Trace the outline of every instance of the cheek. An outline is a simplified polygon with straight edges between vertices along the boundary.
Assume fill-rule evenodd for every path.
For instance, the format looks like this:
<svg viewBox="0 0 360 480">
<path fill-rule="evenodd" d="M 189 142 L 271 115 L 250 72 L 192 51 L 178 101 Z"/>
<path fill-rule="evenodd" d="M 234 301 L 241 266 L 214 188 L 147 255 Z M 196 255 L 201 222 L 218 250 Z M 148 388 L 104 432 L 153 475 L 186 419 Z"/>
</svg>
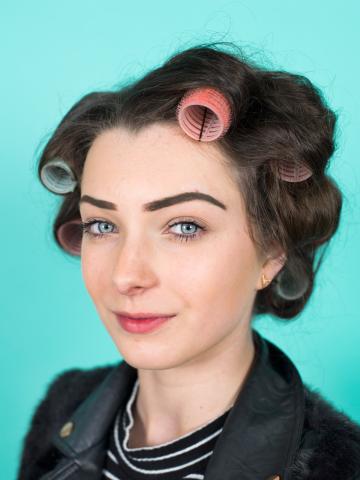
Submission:
<svg viewBox="0 0 360 480">
<path fill-rule="evenodd" d="M 256 284 L 260 267 L 253 244 L 248 237 L 237 234 L 214 242 L 211 248 L 205 248 L 192 259 L 188 266 L 184 265 L 184 258 L 177 257 L 172 270 L 172 282 L 178 296 L 180 296 L 184 307 L 186 328 L 178 332 L 178 334 L 190 335 L 198 346 L 216 342 L 238 327 L 242 328 L 238 323 L 248 322 L 256 292 Z"/>
<path fill-rule="evenodd" d="M 101 255 L 101 249 L 94 249 L 83 243 L 81 254 L 81 269 L 84 282 L 87 290 L 95 303 L 101 294 L 102 291 L 107 289 L 109 266 L 110 263 L 108 255 Z"/>
<path fill-rule="evenodd" d="M 213 308 L 216 304 L 223 305 L 224 309 L 235 307 L 252 300 L 256 292 L 256 283 L 258 278 L 260 267 L 253 244 L 246 234 L 237 233 L 224 237 L 219 237 L 216 242 L 205 245 L 201 251 L 197 250 L 196 255 L 188 259 L 184 256 L 178 256 L 173 260 L 172 277 L 178 289 L 190 303 L 204 309 Z"/>
</svg>

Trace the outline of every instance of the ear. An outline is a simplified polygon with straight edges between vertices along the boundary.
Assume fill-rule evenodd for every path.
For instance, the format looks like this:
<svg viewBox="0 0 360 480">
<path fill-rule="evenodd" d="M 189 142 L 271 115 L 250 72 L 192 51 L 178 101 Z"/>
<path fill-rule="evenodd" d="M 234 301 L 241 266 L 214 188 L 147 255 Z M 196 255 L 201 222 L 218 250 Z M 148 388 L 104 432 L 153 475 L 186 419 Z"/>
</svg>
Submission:
<svg viewBox="0 0 360 480">
<path fill-rule="evenodd" d="M 257 283 L 257 289 L 259 290 L 265 288 L 262 283 L 261 280 L 263 273 L 269 281 L 270 283 L 275 276 L 276 276 L 286 263 L 287 257 L 283 249 L 279 247 L 273 249 L 271 253 L 267 255 L 261 269 Z"/>
</svg>

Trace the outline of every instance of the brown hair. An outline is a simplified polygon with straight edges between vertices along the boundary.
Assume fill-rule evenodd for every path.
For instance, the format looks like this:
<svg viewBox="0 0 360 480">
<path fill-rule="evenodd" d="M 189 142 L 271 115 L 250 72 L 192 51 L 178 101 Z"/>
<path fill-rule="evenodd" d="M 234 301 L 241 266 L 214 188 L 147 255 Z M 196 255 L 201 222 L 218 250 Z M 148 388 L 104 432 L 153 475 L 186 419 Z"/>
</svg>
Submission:
<svg viewBox="0 0 360 480">
<path fill-rule="evenodd" d="M 251 237 L 262 252 L 267 252 L 272 245 L 279 245 L 286 253 L 286 263 L 270 284 L 258 292 L 254 304 L 253 314 L 269 313 L 280 318 L 292 318 L 302 311 L 313 290 L 315 276 L 324 255 L 324 248 L 338 227 L 342 203 L 342 195 L 334 180 L 324 172 L 334 151 L 335 113 L 327 106 L 320 91 L 304 76 L 281 71 L 272 71 L 258 65 L 246 58 L 239 48 L 228 42 L 220 42 L 220 47 L 215 44 L 199 45 L 176 54 L 138 80 L 114 91 L 94 92 L 83 97 L 68 111 L 43 149 L 38 168 L 39 178 L 42 167 L 53 158 L 60 157 L 71 167 L 78 181 L 74 191 L 65 195 L 54 223 L 53 232 L 56 241 L 62 249 L 57 233 L 61 226 L 80 217 L 78 206 L 82 171 L 87 153 L 94 139 L 103 131 L 121 126 L 135 132 L 155 122 L 176 122 L 176 108 L 183 95 L 190 89 L 205 86 L 211 86 L 221 91 L 230 102 L 233 113 L 232 123 L 226 135 L 215 142 L 224 155 L 224 161 L 231 169 L 245 199 Z M 305 164 L 314 173 L 309 179 L 296 183 L 285 182 L 275 173 L 279 159 Z M 80 227 L 74 226 L 71 234 L 81 236 Z M 228 45 L 235 51 L 225 51 Z M 315 265 L 315 253 L 320 254 Z"/>
</svg>

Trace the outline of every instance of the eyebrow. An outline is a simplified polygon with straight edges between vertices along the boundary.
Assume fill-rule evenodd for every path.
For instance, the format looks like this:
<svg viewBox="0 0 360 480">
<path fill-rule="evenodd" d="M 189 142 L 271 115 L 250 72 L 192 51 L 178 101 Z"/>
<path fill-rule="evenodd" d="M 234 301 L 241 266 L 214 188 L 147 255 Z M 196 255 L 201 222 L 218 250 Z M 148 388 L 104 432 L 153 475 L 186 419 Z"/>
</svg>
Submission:
<svg viewBox="0 0 360 480">
<path fill-rule="evenodd" d="M 227 207 L 220 201 L 211 195 L 200 192 L 185 192 L 183 193 L 153 201 L 147 203 L 142 206 L 143 211 L 148 212 L 154 211 L 174 205 L 180 203 L 196 200 L 202 200 L 210 203 L 223 209 L 223 210 L 227 210 Z M 87 195 L 83 195 L 79 201 L 79 205 L 85 202 L 93 205 L 103 209 L 117 210 L 116 204 L 111 202 L 95 198 L 91 196 Z"/>
</svg>

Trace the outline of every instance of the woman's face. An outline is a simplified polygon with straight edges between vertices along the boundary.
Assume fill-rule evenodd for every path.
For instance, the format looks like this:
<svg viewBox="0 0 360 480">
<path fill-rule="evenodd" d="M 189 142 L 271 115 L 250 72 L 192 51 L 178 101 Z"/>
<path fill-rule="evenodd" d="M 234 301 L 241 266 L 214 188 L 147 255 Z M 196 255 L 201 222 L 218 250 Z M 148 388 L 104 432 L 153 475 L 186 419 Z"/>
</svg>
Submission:
<svg viewBox="0 0 360 480">
<path fill-rule="evenodd" d="M 187 137 L 177 125 L 155 124 L 134 135 L 122 127 L 107 131 L 97 137 L 87 154 L 81 185 L 81 194 L 114 204 L 113 209 L 96 206 L 85 201 L 79 202 L 82 221 L 97 220 L 83 236 L 81 256 L 82 271 L 86 287 L 104 324 L 124 359 L 136 368 L 155 369 L 170 368 L 213 355 L 236 343 L 248 333 L 252 307 L 257 289 L 261 288 L 260 277 L 264 272 L 270 280 L 281 267 L 277 263 L 260 257 L 248 235 L 243 200 L 238 188 L 231 179 L 230 172 L 221 162 L 221 154 L 213 144 L 197 142 Z M 175 316 L 150 333 L 129 333 L 118 324 L 115 312 L 126 311 L 130 313 L 150 312 Z M 201 199 L 170 203 L 160 208 L 146 210 L 143 205 L 169 197 L 176 196 L 185 192 L 200 192 L 215 198 L 215 204 Z M 96 238 L 89 233 L 103 235 Z"/>
</svg>

